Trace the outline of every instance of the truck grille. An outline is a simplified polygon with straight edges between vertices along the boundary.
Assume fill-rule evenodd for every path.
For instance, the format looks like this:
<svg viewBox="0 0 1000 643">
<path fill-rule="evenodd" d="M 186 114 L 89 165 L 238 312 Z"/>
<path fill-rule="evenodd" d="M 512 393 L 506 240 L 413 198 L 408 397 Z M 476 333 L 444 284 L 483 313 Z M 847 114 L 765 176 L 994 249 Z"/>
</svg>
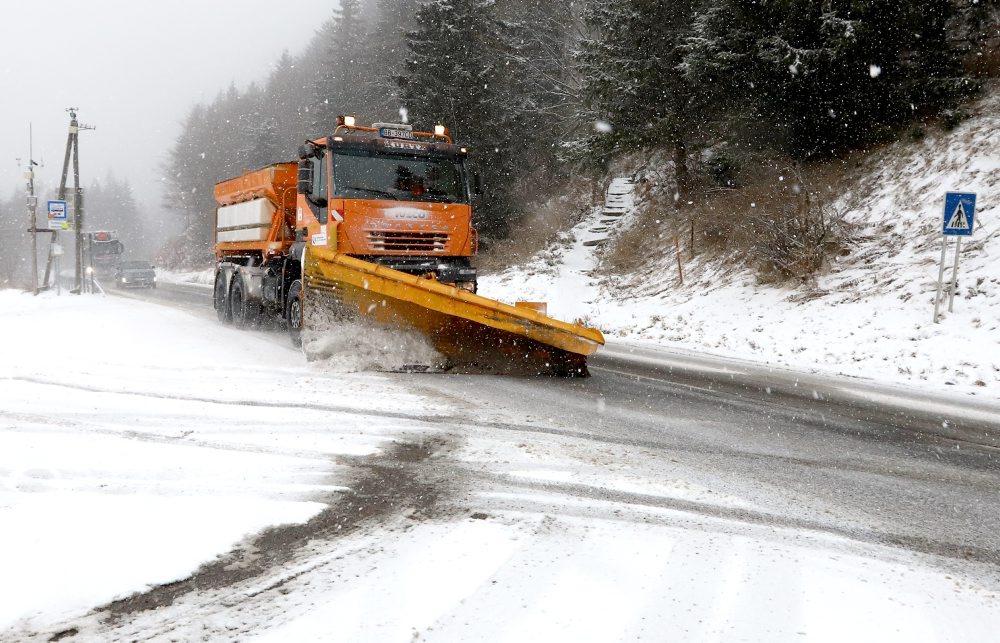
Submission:
<svg viewBox="0 0 1000 643">
<path fill-rule="evenodd" d="M 444 252 L 449 238 L 448 233 L 444 232 L 383 231 L 368 231 L 369 243 L 373 251 L 378 252 L 396 251 L 401 252 L 424 252 L 429 253 Z"/>
</svg>

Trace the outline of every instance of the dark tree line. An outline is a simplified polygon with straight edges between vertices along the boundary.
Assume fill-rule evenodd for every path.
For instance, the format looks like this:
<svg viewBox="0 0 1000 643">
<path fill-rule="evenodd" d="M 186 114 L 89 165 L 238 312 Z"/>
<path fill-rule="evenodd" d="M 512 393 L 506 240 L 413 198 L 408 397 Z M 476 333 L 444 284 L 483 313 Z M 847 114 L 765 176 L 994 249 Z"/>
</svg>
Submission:
<svg viewBox="0 0 1000 643">
<path fill-rule="evenodd" d="M 916 118 L 948 112 L 978 88 L 962 68 L 963 43 L 955 41 L 960 18 L 983 24 L 987 17 L 973 18 L 968 10 L 979 5 L 951 0 L 749 0 L 626 0 L 614 3 L 595 3 L 587 12 L 588 37 L 583 41 L 579 60 L 585 71 L 585 103 L 591 117 L 607 119 L 614 132 L 607 136 L 593 135 L 581 142 L 582 153 L 600 159 L 627 151 L 661 145 L 673 146 L 682 160 L 688 147 L 707 147 L 723 141 L 771 149 L 800 158 L 828 157 L 844 149 L 861 146 L 891 135 L 892 128 Z"/>
<path fill-rule="evenodd" d="M 28 288 L 30 283 L 30 236 L 27 231 L 29 226 L 26 204 L 26 191 L 20 187 L 7 199 L 0 199 L 0 233 L 4 240 L 3 252 L 0 252 L 0 289 L 15 287 Z M 43 235 L 41 239 L 47 241 L 47 235 Z"/>
<path fill-rule="evenodd" d="M 211 239 L 212 184 L 244 170 L 291 158 L 303 139 L 329 134 L 338 114 L 355 114 L 360 122 L 394 121 L 405 116 L 422 129 L 446 123 L 457 140 L 470 147 L 486 188 L 479 204 L 479 226 L 487 238 L 506 234 L 529 201 L 549 194 L 573 170 L 602 167 L 622 154 L 661 147 L 671 151 L 681 191 L 690 172 L 700 172 L 694 153 L 720 144 L 772 151 L 800 159 L 820 158 L 889 138 L 914 119 L 947 115 L 978 87 L 964 64 L 997 34 L 997 0 L 506 0 L 342 0 L 328 23 L 319 26 L 299 56 L 283 55 L 263 83 L 240 91 L 234 86 L 189 113 L 165 168 L 169 205 L 204 233 L 193 238 Z"/>
</svg>

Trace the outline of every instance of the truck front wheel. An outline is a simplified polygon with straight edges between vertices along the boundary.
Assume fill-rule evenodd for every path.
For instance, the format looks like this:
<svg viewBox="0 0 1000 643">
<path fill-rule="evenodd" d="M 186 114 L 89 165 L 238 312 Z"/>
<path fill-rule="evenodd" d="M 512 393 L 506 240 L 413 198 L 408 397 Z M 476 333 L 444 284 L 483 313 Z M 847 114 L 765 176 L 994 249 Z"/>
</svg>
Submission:
<svg viewBox="0 0 1000 643">
<path fill-rule="evenodd" d="M 302 343 L 301 333 L 302 331 L 303 309 L 302 304 L 302 287 L 300 281 L 294 281 L 289 288 L 286 311 L 286 317 L 287 327 L 292 344 L 296 347 L 300 347 Z"/>
</svg>

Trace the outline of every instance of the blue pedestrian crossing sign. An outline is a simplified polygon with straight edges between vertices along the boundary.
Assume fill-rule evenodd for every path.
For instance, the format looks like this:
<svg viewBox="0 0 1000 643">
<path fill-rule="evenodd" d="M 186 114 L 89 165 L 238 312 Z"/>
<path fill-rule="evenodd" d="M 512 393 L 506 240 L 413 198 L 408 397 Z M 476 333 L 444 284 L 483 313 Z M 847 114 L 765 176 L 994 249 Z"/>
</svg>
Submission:
<svg viewBox="0 0 1000 643">
<path fill-rule="evenodd" d="M 947 192 L 945 201 L 943 234 L 951 236 L 969 236 L 973 233 L 976 199 L 976 193 L 967 193 Z"/>
</svg>

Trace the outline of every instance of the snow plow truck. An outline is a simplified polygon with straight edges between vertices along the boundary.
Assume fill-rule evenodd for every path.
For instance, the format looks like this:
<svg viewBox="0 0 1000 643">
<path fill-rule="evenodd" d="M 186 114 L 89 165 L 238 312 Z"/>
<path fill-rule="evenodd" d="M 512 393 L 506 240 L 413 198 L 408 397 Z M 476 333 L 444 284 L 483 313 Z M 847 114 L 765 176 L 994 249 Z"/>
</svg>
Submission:
<svg viewBox="0 0 1000 643">
<path fill-rule="evenodd" d="M 471 261 L 479 247 L 472 215 L 472 197 L 480 182 L 467 169 L 468 150 L 454 143 L 442 125 L 430 132 L 414 131 L 410 125 L 377 123 L 369 127 L 356 125 L 353 117 L 339 117 L 334 133 L 302 145 L 297 162 L 277 163 L 216 184 L 214 194 L 216 202 L 214 307 L 221 322 L 240 327 L 251 326 L 266 318 L 280 319 L 295 345 L 301 345 L 303 332 L 357 332 L 357 326 L 327 322 L 343 319 L 421 334 L 445 360 L 443 367 L 469 367 L 490 372 L 527 372 L 586 377 L 586 360 L 605 340 L 598 330 L 549 318 L 543 304 L 523 302 L 510 305 L 477 295 L 477 272 Z M 311 320 L 323 318 L 325 328 L 311 327 Z"/>
</svg>

